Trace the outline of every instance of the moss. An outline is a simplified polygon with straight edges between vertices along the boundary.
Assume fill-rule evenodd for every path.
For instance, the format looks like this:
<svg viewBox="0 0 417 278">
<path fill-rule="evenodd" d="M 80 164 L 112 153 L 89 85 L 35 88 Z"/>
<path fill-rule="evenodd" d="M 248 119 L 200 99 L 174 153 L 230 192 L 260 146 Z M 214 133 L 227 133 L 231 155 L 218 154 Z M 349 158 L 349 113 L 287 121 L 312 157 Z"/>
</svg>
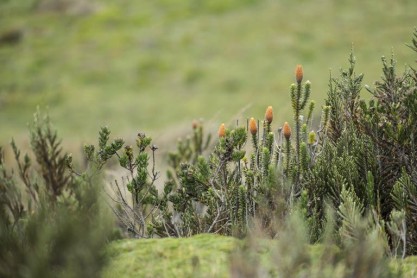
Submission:
<svg viewBox="0 0 417 278">
<path fill-rule="evenodd" d="M 239 242 L 238 239 L 210 234 L 202 234 L 187 238 L 175 238 L 132 240 L 123 240 L 112 243 L 108 251 L 111 261 L 104 273 L 104 277 L 212 277 L 226 277 L 228 272 L 228 267 L 227 263 L 229 255 Z"/>
<path fill-rule="evenodd" d="M 236 249 L 244 246 L 244 241 L 232 237 L 228 237 L 211 234 L 201 234 L 188 238 L 175 238 L 153 239 L 136 240 L 132 239 L 126 240 L 120 240 L 112 243 L 107 251 L 110 258 L 110 263 L 106 268 L 104 272 L 104 277 L 225 277 L 229 277 L 229 268 L 230 256 L 233 251 L 246 249 Z M 277 246 L 275 240 L 258 240 L 255 253 L 260 261 L 262 267 L 268 270 L 271 262 L 270 257 Z M 399 259 L 392 259 L 390 262 L 391 269 L 395 272 L 400 271 L 404 277 L 413 277 L 417 271 L 417 256 L 412 256 L 403 260 Z M 318 244 L 308 246 L 306 251 L 310 254 L 310 258 L 314 261 L 324 255 L 323 252 L 330 250 L 326 246 Z M 331 251 L 337 254 L 341 251 L 335 246 L 331 246 Z"/>
</svg>

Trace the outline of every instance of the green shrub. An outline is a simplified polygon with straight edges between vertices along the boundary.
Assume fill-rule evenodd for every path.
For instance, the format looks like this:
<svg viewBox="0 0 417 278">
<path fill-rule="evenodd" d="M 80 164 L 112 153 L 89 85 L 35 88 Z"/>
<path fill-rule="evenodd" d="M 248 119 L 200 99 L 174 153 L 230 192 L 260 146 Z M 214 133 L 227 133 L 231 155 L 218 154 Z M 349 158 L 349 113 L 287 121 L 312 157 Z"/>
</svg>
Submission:
<svg viewBox="0 0 417 278">
<path fill-rule="evenodd" d="M 164 205 L 164 200 L 159 198 L 155 183 L 158 178 L 159 174 L 155 166 L 155 153 L 158 148 L 154 145 L 151 145 L 152 139 L 142 133 L 138 133 L 136 140 L 136 155 L 132 146 L 128 145 L 121 139 L 116 139 L 109 143 L 110 135 L 110 130 L 104 126 L 99 133 L 98 146 L 90 145 L 83 146 L 87 162 L 87 169 L 93 169 L 98 172 L 102 171 L 104 166 L 116 156 L 120 166 L 127 171 L 127 177 L 122 179 L 122 185 L 116 179 L 112 185 L 110 192 L 106 191 L 107 195 L 111 202 L 110 207 L 116 216 L 120 226 L 131 235 L 138 238 L 148 237 L 152 235 L 152 231 L 149 231 L 149 225 L 152 220 L 159 215 L 160 207 Z M 150 156 L 147 151 L 150 149 L 152 153 L 152 165 L 149 164 Z M 77 172 L 71 167 L 73 174 Z M 126 193 L 126 188 L 129 193 Z"/>
<path fill-rule="evenodd" d="M 21 153 L 13 141 L 12 146 L 17 164 L 17 170 L 20 180 L 16 179 L 14 172 L 7 169 L 1 148 L 0 152 L 0 277 L 98 277 L 106 261 L 104 250 L 107 242 L 111 239 L 113 232 L 111 220 L 108 216 L 107 209 L 103 205 L 97 186 L 101 183 L 86 172 L 77 177 L 70 174 L 67 170 L 67 164 L 71 162 L 70 156 L 62 154 L 61 146 L 56 133 L 52 128 L 47 117 L 43 117 L 37 112 L 30 131 L 33 154 L 37 163 L 33 165 L 32 160 L 27 153 L 21 161 Z"/>
<path fill-rule="evenodd" d="M 356 220 L 352 227 L 356 238 L 342 236 L 341 246 L 337 248 L 334 236 L 336 225 L 332 208 L 326 212 L 327 222 L 322 243 L 314 245 L 309 245 L 306 223 L 300 211 L 294 210 L 286 219 L 284 223 L 280 228 L 276 241 L 263 241 L 258 239 L 260 235 L 255 233 L 248 237 L 245 244 L 232 254 L 231 261 L 231 269 L 232 277 L 252 277 L 256 276 L 269 277 L 402 277 L 400 269 L 390 268 L 389 259 L 385 256 L 384 239 L 380 237 L 379 227 L 370 227 L 368 219 L 364 218 L 354 209 L 351 216 Z M 346 199 L 345 207 L 353 204 Z"/>
<path fill-rule="evenodd" d="M 416 173 L 414 168 L 416 153 L 414 139 L 417 135 L 415 126 L 417 95 L 416 70 L 408 69 L 401 75 L 396 74 L 394 57 L 389 62 L 383 57 L 383 80 L 375 83 L 376 89 L 366 87 L 373 97 L 368 101 L 360 99 L 363 75 L 355 75 L 355 59 L 352 53 L 349 58 L 350 66 L 348 70 L 342 70 L 339 78 L 331 77 L 328 95 L 326 102 L 331 108 L 327 141 L 314 167 L 309 172 L 303 184 L 308 196 L 307 216 L 313 224 L 311 233 L 313 242 L 319 238 L 324 224 L 325 201 L 329 201 L 336 208 L 340 206 L 343 187 L 356 195 L 358 205 L 362 207 L 361 215 L 373 214 L 377 222 L 386 223 L 391 222 L 394 226 L 387 230 L 393 232 L 389 237 L 391 248 L 398 250 L 398 237 L 401 237 L 403 254 L 415 254 L 416 239 L 414 223 L 415 215 L 415 179 Z M 401 227 L 398 216 L 401 211 L 405 212 L 407 229 Z M 416 50 L 417 31 L 414 36 L 412 49 Z M 381 224 L 386 229 L 388 224 Z M 406 237 L 400 236 L 404 232 Z"/>
</svg>

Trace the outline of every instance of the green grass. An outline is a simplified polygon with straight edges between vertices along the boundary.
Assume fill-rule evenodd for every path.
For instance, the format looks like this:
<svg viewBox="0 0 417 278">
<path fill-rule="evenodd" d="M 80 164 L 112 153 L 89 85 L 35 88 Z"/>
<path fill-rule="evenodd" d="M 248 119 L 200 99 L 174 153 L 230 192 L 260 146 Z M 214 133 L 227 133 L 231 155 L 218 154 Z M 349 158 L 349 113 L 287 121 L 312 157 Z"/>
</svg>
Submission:
<svg viewBox="0 0 417 278">
<path fill-rule="evenodd" d="M 153 239 L 136 240 L 132 239 L 113 242 L 108 249 L 110 261 L 104 272 L 104 277 L 230 277 L 230 259 L 232 254 L 236 248 L 243 246 L 243 241 L 231 237 L 227 237 L 211 234 L 202 234 L 187 238 L 175 238 Z M 408 257 L 404 260 L 394 259 L 389 262 L 392 269 L 401 269 L 405 277 L 415 277 L 417 257 Z M 260 260 L 261 264 L 266 265 L 271 264 L 270 257 L 274 252 L 275 242 L 270 240 L 261 240 L 258 248 L 256 252 L 256 259 Z M 307 251 L 312 258 L 319 257 L 325 249 L 320 245 L 311 245 Z"/>
<path fill-rule="evenodd" d="M 238 244 L 238 240 L 230 237 L 224 237 L 211 234 L 203 234 L 188 238 L 179 239 L 173 238 L 138 240 L 122 240 L 114 243 L 110 246 L 109 251 L 111 261 L 104 273 L 104 277 L 201 277 L 202 272 L 204 277 L 227 277 L 228 269 L 227 261 L 229 256 L 232 251 Z"/>
<path fill-rule="evenodd" d="M 345 63 L 353 42 L 358 62 L 358 71 L 366 72 L 365 83 L 370 84 L 380 76 L 380 55 L 390 55 L 393 48 L 400 65 L 414 62 L 415 56 L 404 44 L 410 40 L 417 12 L 417 3 L 413 1 L 333 1 L 329 0 L 313 1 L 224 0 L 202 1 L 159 0 L 155 1 L 95 1 L 93 13 L 78 15 L 55 12 L 37 11 L 33 7 L 36 0 L 9 1 L 0 2 L 0 34 L 16 28 L 24 31 L 23 39 L 18 45 L 0 45 L 0 145 L 26 132 L 26 126 L 37 106 L 46 107 L 66 144 L 78 145 L 82 142 L 93 140 L 100 126 L 108 124 L 117 136 L 133 135 L 140 130 L 159 134 L 196 118 L 231 123 L 243 107 L 248 107 L 242 114 L 243 119 L 252 116 L 262 119 L 265 107 L 273 105 L 277 126 L 290 119 L 290 111 L 288 87 L 293 81 L 293 73 L 296 63 L 304 64 L 305 78 L 312 81 L 312 98 L 321 103 L 326 93 L 329 70 L 337 71 Z"/>
</svg>

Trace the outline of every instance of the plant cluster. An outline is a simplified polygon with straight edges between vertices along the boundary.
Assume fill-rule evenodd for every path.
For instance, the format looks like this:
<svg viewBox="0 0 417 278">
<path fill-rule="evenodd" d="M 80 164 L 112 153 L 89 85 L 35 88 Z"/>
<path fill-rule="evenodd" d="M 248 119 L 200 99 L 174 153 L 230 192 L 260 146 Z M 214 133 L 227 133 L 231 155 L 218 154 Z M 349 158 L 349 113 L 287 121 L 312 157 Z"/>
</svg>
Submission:
<svg viewBox="0 0 417 278">
<path fill-rule="evenodd" d="M 203 233 L 217 233 L 225 235 L 245 235 L 254 218 L 261 218 L 263 225 L 273 236 L 276 213 L 280 214 L 282 219 L 301 194 L 302 181 L 308 170 L 312 167 L 321 148 L 329 116 L 329 106 L 324 107 L 319 130 L 311 131 L 314 101 L 308 102 L 311 88 L 311 82 L 302 83 L 303 71 L 301 65 L 296 68 L 296 84 L 291 85 L 290 89 L 296 122 L 294 136 L 288 122 L 277 128 L 273 126 L 273 107 L 268 105 L 262 122 L 251 117 L 243 127 L 227 128 L 224 124 L 220 125 L 218 132 L 218 140 L 209 156 L 203 155 L 203 151 L 207 149 L 211 138 L 205 136 L 202 123 L 193 122 L 193 136 L 178 142 L 177 151 L 169 154 L 170 169 L 162 192 L 159 195 L 154 185 L 157 176 L 155 170 L 154 155 L 156 148 L 151 146 L 151 139 L 139 133 L 137 143 L 138 153 L 135 157 L 131 146 L 123 147 L 124 143 L 120 138 L 108 144 L 109 132 L 107 128 L 100 131 L 98 148 L 91 146 L 85 147 L 87 159 L 94 162 L 100 169 L 111 157 L 116 156 L 121 166 L 129 171 L 127 188 L 133 198 L 130 203 L 116 180 L 115 184 L 114 198 L 110 196 L 116 205 L 113 210 L 124 227 L 138 237 L 149 237 L 155 235 L 162 237 L 171 236 L 180 237 Z M 301 115 L 308 103 L 307 114 L 305 118 Z M 148 152 L 152 153 L 152 167 L 148 162 L 150 158 Z M 295 136 L 295 148 L 291 143 Z"/>
<path fill-rule="evenodd" d="M 417 95 L 415 70 L 410 69 L 400 76 L 396 74 L 394 57 L 389 62 L 383 57 L 383 79 L 375 84 L 376 89 L 366 88 L 373 96 L 368 102 L 360 98 L 363 76 L 355 72 L 355 58 L 352 52 L 349 58 L 349 69 L 341 70 L 339 78 L 330 77 L 328 94 L 319 123 L 313 123 L 314 101 L 310 101 L 311 81 L 303 82 L 304 72 L 300 64 L 295 69 L 295 83 L 290 86 L 290 95 L 293 111 L 293 131 L 288 122 L 276 128 L 273 123 L 274 119 L 272 105 L 267 108 L 263 120 L 248 119 L 246 125 L 231 127 L 221 124 L 218 131 L 218 139 L 212 151 L 204 155 L 210 144 L 210 137 L 205 138 L 202 122 L 193 122 L 193 136 L 179 142 L 176 152 L 169 154 L 170 168 L 162 192 L 158 193 L 154 184 L 158 175 L 155 169 L 154 154 L 157 148 L 151 144 L 151 139 L 142 134 L 138 134 L 137 145 L 138 152 L 134 156 L 132 147 L 125 145 L 120 139 L 108 144 L 109 130 L 102 129 L 97 150 L 92 146 L 86 147 L 87 158 L 101 167 L 113 156 L 117 156 L 121 166 L 129 171 L 126 186 L 132 197 L 132 202 L 127 202 L 117 180 L 113 210 L 125 227 L 137 237 L 166 236 L 180 237 L 203 233 L 215 233 L 240 236 L 245 235 L 252 225 L 254 219 L 260 220 L 263 228 L 273 237 L 277 235 L 276 223 L 282 221 L 296 208 L 300 210 L 306 221 L 310 242 L 321 241 L 325 232 L 327 205 L 337 210 L 336 224 L 339 241 L 344 237 L 355 237 L 357 217 L 367 219 L 369 228 L 379 228 L 387 244 L 386 251 L 398 255 L 414 254 L 416 250 L 416 174 L 414 167 L 416 156 L 414 145 Z M 416 34 L 411 47 L 416 50 Z"/>
<path fill-rule="evenodd" d="M 42 117 L 38 111 L 30 128 L 30 139 L 33 155 L 26 154 L 22 156 L 21 152 L 13 140 L 11 144 L 17 166 L 17 172 L 11 171 L 7 168 L 2 149 L 0 147 L 0 277 L 80 277 L 94 277 L 100 275 L 101 270 L 105 263 L 104 249 L 105 245 L 112 236 L 112 224 L 107 215 L 107 211 L 100 200 L 97 185 L 98 179 L 93 179 L 87 172 L 78 177 L 72 175 L 66 168 L 71 162 L 71 156 L 63 153 L 57 134 L 51 127 L 48 117 Z"/>
<path fill-rule="evenodd" d="M 303 173 L 311 167 L 320 148 L 321 135 L 329 117 L 329 109 L 325 107 L 321 127 L 317 132 L 311 131 L 314 101 L 308 102 L 312 85 L 309 81 L 302 84 L 303 68 L 299 65 L 296 70 L 296 83 L 290 87 L 296 121 L 295 136 L 295 148 L 291 145 L 292 134 L 290 126 L 286 121 L 282 127 L 273 128 L 273 106 L 268 106 L 263 120 L 248 119 L 246 126 L 238 126 L 234 128 L 226 128 L 225 124 L 221 124 L 218 131 L 218 141 L 209 157 L 200 156 L 196 151 L 193 159 L 186 158 L 181 143 L 176 154 L 171 154 L 171 164 L 173 171 L 169 172 L 163 195 L 173 204 L 173 209 L 166 212 L 162 223 L 172 231 L 168 236 L 182 236 L 205 232 L 212 232 L 228 235 L 245 235 L 254 218 L 262 219 L 263 227 L 273 233 L 273 222 L 277 213 L 283 216 L 300 193 L 300 183 Z M 201 149 L 203 141 L 194 139 L 191 151 Z M 202 127 L 194 128 L 194 138 L 202 138 Z M 307 116 L 304 121 L 301 113 L 309 103 Z M 166 236 L 161 224 L 159 228 L 160 236 Z M 249 142 L 251 147 L 245 145 Z"/>
<path fill-rule="evenodd" d="M 323 237 L 320 244 L 310 245 L 306 224 L 300 211 L 296 211 L 287 217 L 285 224 L 279 228 L 279 237 L 273 241 L 267 239 L 259 240 L 263 236 L 259 232 L 251 233 L 242 246 L 232 253 L 230 271 L 233 277 L 364 277 L 408 277 L 412 272 L 404 273 L 402 268 L 391 263 L 385 254 L 384 239 L 380 237 L 379 229 L 369 229 L 367 220 L 355 214 L 357 221 L 355 229 L 356 241 L 344 236 L 341 247 L 335 245 L 335 230 L 337 225 L 333 209 L 327 209 L 326 214 L 327 221 Z"/>
<path fill-rule="evenodd" d="M 126 144 L 122 139 L 116 139 L 109 144 L 110 130 L 106 127 L 102 127 L 99 133 L 98 146 L 90 145 L 84 146 L 84 150 L 88 168 L 96 169 L 98 171 L 102 170 L 105 164 L 110 161 L 112 157 L 116 156 L 119 163 L 122 168 L 127 171 L 127 176 L 123 180 L 121 185 L 116 179 L 107 194 L 111 202 L 110 206 L 120 223 L 119 224 L 132 235 L 139 238 L 148 236 L 147 226 L 155 211 L 162 201 L 158 197 L 158 192 L 154 184 L 157 179 L 159 174 L 155 168 L 155 152 L 158 148 L 154 145 L 151 145 L 151 138 L 142 133 L 138 133 L 136 140 L 136 148 Z M 149 148 L 152 152 L 152 169 L 148 170 L 150 157 L 146 150 Z M 76 173 L 73 167 L 71 167 L 72 172 Z M 128 190 L 129 194 L 127 194 L 126 189 Z"/>
<path fill-rule="evenodd" d="M 401 75 L 396 73 L 395 61 L 393 57 L 388 61 L 385 57 L 382 58 L 383 70 L 382 80 L 375 83 L 375 88 L 366 87 L 373 97 L 368 101 L 362 100 L 359 94 L 362 88 L 363 75 L 355 75 L 355 57 L 351 53 L 349 70 L 341 70 L 340 78 L 331 78 L 326 104 L 331 106 L 327 141 L 313 168 L 309 172 L 303 184 L 306 196 L 306 216 L 310 225 L 311 238 L 315 241 L 320 238 L 325 222 L 324 211 L 327 203 L 340 210 L 338 220 L 341 230 L 348 221 L 355 226 L 347 210 L 341 210 L 345 204 L 343 198 L 351 200 L 361 216 L 370 218 L 369 222 L 370 226 L 380 226 L 386 235 L 390 246 L 387 251 L 397 255 L 416 254 L 416 248 L 416 181 L 415 161 L 416 153 L 415 147 L 416 127 L 415 129 L 417 94 L 417 77 L 415 69 L 409 68 Z M 416 50 L 417 31 L 415 33 L 411 48 Z"/>
</svg>

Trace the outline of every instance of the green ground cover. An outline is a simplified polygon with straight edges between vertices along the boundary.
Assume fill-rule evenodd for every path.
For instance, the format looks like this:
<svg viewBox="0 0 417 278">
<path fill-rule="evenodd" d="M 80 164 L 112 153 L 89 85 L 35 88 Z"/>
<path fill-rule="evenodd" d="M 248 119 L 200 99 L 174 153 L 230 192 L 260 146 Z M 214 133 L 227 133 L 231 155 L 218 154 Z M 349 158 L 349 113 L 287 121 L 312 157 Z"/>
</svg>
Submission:
<svg viewBox="0 0 417 278">
<path fill-rule="evenodd" d="M 210 234 L 202 234 L 188 238 L 175 238 L 153 239 L 135 240 L 133 239 L 117 241 L 111 244 L 108 250 L 110 257 L 110 262 L 104 272 L 104 277 L 230 277 L 230 259 L 233 252 L 237 247 L 242 246 L 243 241 L 231 237 L 227 237 Z M 390 265 L 392 269 L 402 269 L 405 277 L 414 277 L 416 271 L 417 257 L 413 256 L 402 260 L 391 259 Z M 259 248 L 257 252 L 258 259 L 267 263 L 276 246 L 274 241 L 268 240 L 261 244 L 262 248 Z M 306 251 L 315 257 L 319 257 L 324 249 L 318 246 L 310 246 Z"/>
<path fill-rule="evenodd" d="M 157 1 L 92 1 L 85 7 L 57 11 L 38 8 L 36 4 L 47 1 L 34 0 L 10 1 L 0 2 L 0 35 L 15 29 L 23 34 L 19 44 L 1 44 L 0 49 L 0 144 L 26 133 L 26 125 L 37 106 L 48 107 L 52 118 L 64 140 L 64 144 L 76 146 L 95 137 L 99 126 L 108 125 L 118 137 L 133 134 L 140 130 L 167 136 L 180 125 L 201 117 L 216 123 L 233 121 L 244 107 L 243 117 L 262 116 L 267 105 L 274 105 L 276 119 L 282 122 L 290 116 L 288 88 L 293 81 L 293 71 L 296 64 L 303 63 L 306 79 L 312 80 L 313 96 L 320 104 L 326 92 L 330 68 L 336 71 L 344 64 L 352 43 L 357 51 L 358 71 L 367 73 L 365 83 L 370 84 L 380 76 L 379 56 L 395 51 L 399 66 L 411 60 L 412 52 L 403 44 L 409 40 L 417 11 L 416 1 L 286 1 L 227 0 L 197 1 L 161 0 Z"/>
<path fill-rule="evenodd" d="M 226 237 L 210 234 L 202 234 L 189 238 L 172 238 L 141 240 L 123 240 L 115 242 L 109 247 L 110 263 L 107 267 L 104 277 L 194 277 L 203 274 L 209 277 L 227 277 L 228 269 L 227 261 L 230 254 L 240 241 L 231 237 Z"/>
</svg>

